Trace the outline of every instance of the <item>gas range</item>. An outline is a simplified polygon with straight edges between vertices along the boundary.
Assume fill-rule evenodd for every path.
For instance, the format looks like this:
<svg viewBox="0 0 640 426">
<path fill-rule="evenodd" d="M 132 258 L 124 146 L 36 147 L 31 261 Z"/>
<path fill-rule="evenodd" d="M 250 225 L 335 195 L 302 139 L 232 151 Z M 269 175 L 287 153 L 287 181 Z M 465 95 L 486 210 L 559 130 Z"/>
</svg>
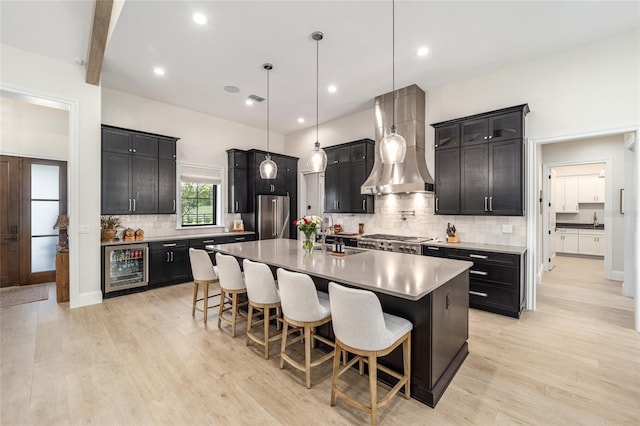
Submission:
<svg viewBox="0 0 640 426">
<path fill-rule="evenodd" d="M 430 238 L 401 236 L 385 234 L 365 234 L 358 240 L 357 247 L 380 250 L 421 255 L 421 243 L 433 240 Z"/>
</svg>

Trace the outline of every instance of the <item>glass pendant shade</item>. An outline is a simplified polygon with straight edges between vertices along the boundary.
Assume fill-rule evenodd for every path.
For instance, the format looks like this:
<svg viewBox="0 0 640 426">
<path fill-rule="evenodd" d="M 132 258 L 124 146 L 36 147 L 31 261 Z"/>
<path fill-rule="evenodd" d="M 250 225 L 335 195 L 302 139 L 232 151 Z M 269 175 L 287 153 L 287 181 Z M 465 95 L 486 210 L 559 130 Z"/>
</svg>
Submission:
<svg viewBox="0 0 640 426">
<path fill-rule="evenodd" d="M 309 169 L 313 172 L 323 172 L 326 170 L 327 162 L 327 156 L 324 150 L 320 146 L 319 142 L 316 142 L 314 149 L 309 157 L 307 161 L 307 165 Z"/>
<path fill-rule="evenodd" d="M 406 155 L 406 142 L 404 138 L 396 132 L 395 126 L 392 126 L 388 135 L 383 138 L 380 143 L 380 153 L 383 164 L 398 164 L 404 162 Z"/>
<path fill-rule="evenodd" d="M 275 162 L 271 160 L 271 156 L 267 154 L 264 159 L 259 166 L 260 176 L 263 179 L 275 179 L 277 175 L 277 166 Z"/>
</svg>

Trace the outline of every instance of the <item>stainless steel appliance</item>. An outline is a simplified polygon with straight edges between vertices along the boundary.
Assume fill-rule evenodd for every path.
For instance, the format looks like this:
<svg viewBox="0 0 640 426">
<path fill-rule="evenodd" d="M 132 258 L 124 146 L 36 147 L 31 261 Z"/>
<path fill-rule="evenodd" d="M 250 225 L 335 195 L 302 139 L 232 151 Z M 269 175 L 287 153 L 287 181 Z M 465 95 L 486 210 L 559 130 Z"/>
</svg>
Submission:
<svg viewBox="0 0 640 426">
<path fill-rule="evenodd" d="M 291 220 L 289 207 L 290 205 L 289 196 L 282 196 L 260 195 L 257 198 L 257 229 L 260 240 L 280 238 L 289 238 L 290 234 L 289 227 L 289 223 Z"/>
<path fill-rule="evenodd" d="M 385 234 L 365 234 L 358 241 L 357 246 L 363 248 L 380 250 L 404 253 L 421 255 L 421 243 L 433 240 L 430 238 L 401 236 Z"/>
<path fill-rule="evenodd" d="M 144 244 L 134 244 L 106 246 L 104 252 L 105 257 L 104 280 L 104 290 L 105 294 L 110 292 L 137 287 L 148 286 L 148 246 L 145 242 Z"/>
</svg>

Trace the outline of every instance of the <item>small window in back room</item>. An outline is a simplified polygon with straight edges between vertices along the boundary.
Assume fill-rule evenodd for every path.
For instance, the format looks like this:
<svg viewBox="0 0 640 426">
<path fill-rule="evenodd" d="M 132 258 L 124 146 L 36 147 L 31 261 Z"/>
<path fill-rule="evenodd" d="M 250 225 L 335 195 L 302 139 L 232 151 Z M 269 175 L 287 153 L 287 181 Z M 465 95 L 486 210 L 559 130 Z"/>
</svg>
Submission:
<svg viewBox="0 0 640 426">
<path fill-rule="evenodd" d="M 211 168 L 196 166 L 190 166 L 182 165 L 180 176 L 180 214 L 179 221 L 181 227 L 189 227 L 219 225 L 221 216 L 220 197 L 221 189 L 220 191 L 222 170 L 217 168 Z"/>
</svg>

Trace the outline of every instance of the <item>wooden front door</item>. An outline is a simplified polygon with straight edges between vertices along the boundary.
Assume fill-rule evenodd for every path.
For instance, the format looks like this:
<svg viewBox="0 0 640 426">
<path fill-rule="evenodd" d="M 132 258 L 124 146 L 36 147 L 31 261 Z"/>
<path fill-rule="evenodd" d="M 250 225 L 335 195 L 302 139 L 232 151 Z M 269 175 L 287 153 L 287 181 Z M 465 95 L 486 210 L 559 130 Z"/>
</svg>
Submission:
<svg viewBox="0 0 640 426">
<path fill-rule="evenodd" d="M 19 285 L 19 275 L 20 245 L 19 235 L 20 219 L 20 194 L 21 190 L 20 179 L 21 174 L 20 169 L 21 159 L 17 157 L 5 156 L 0 156 L 0 287 L 14 286 Z"/>
</svg>

